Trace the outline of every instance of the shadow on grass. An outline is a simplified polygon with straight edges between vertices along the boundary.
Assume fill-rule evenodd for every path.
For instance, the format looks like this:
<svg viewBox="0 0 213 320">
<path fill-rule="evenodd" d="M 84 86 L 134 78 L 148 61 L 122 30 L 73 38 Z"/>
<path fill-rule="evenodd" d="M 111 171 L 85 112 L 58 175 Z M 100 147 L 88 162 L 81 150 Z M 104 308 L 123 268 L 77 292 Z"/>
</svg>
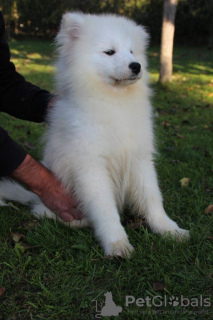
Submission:
<svg viewBox="0 0 213 320">
<path fill-rule="evenodd" d="M 213 63 L 212 65 L 213 58 L 213 52 L 201 47 L 174 47 L 173 61 L 174 73 L 179 72 L 179 71 L 184 73 L 193 74 L 197 74 L 197 75 L 202 73 L 208 75 L 213 75 Z M 151 47 L 148 51 L 148 58 L 149 70 L 154 73 L 159 72 L 160 58 L 160 47 Z"/>
<path fill-rule="evenodd" d="M 210 63 L 207 62 L 201 66 L 196 66 L 190 63 L 182 65 L 174 62 L 173 67 L 174 73 L 178 72 L 190 74 L 194 74 L 198 75 L 202 73 L 203 73 L 206 75 L 213 75 L 213 69 L 211 69 L 212 63 L 208 62 Z"/>
<path fill-rule="evenodd" d="M 154 95 L 152 100 L 154 108 L 157 112 L 160 112 L 166 116 L 173 117 L 177 117 L 176 122 L 180 121 L 179 117 L 182 117 L 182 121 L 189 124 L 195 122 L 200 122 L 200 124 L 207 124 L 211 127 L 213 124 L 213 100 L 211 94 L 211 87 L 209 87 L 209 91 L 204 91 L 204 83 L 199 82 L 190 80 L 189 82 L 183 82 L 177 83 L 177 81 L 163 85 L 159 83 L 153 83 L 152 87 L 154 91 Z"/>
<path fill-rule="evenodd" d="M 38 65 L 42 64 L 46 66 L 47 65 L 53 64 L 52 63 L 52 57 L 48 58 L 47 57 L 43 58 L 34 58 L 31 56 L 26 53 L 28 52 L 23 52 L 19 54 L 13 53 L 12 51 L 12 60 L 15 59 L 23 60 L 22 64 L 23 63 L 24 64 L 26 60 L 31 60 L 29 61 L 35 64 L 40 64 Z"/>
<path fill-rule="evenodd" d="M 51 55 L 54 50 L 54 43 L 49 41 L 37 41 L 31 40 L 33 41 L 15 41 L 9 42 L 9 45 L 10 49 L 14 49 L 20 51 L 20 53 L 24 51 L 25 52 L 28 54 L 35 53 L 35 52 L 38 53 L 46 55 Z"/>
</svg>

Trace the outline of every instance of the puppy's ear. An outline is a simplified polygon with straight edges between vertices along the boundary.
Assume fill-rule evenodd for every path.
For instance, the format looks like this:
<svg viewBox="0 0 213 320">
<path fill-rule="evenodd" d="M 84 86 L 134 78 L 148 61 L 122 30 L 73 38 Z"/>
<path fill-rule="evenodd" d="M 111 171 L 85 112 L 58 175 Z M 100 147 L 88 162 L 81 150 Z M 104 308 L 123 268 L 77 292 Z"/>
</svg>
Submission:
<svg viewBox="0 0 213 320">
<path fill-rule="evenodd" d="M 63 15 L 61 25 L 60 32 L 62 32 L 70 37 L 71 40 L 75 40 L 78 39 L 81 33 L 81 30 L 84 23 L 84 14 L 79 12 L 75 13 L 67 13 Z"/>
<path fill-rule="evenodd" d="M 138 28 L 140 33 L 140 37 L 142 41 L 145 48 L 147 48 L 147 47 L 149 43 L 150 38 L 149 34 L 143 26 L 139 25 L 137 26 Z"/>
</svg>

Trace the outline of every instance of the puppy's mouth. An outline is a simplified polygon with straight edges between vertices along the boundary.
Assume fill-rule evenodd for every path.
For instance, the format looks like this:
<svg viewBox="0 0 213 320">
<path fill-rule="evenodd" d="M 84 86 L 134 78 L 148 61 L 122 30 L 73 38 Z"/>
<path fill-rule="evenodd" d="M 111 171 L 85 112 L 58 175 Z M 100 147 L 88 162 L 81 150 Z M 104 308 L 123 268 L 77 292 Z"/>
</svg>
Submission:
<svg viewBox="0 0 213 320">
<path fill-rule="evenodd" d="M 113 80 L 115 85 L 122 85 L 120 86 L 125 85 L 134 84 L 136 82 L 141 78 L 139 77 L 133 77 L 127 78 L 117 79 L 112 77 L 112 81 Z"/>
</svg>

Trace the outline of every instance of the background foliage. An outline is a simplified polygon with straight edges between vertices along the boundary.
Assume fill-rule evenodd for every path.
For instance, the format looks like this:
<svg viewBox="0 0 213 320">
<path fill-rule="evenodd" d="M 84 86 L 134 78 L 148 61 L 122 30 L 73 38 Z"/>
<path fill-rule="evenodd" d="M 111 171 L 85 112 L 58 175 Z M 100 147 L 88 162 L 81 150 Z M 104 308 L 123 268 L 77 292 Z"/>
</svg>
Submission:
<svg viewBox="0 0 213 320">
<path fill-rule="evenodd" d="M 94 13 L 111 12 L 125 15 L 132 18 L 138 22 L 146 26 L 151 35 L 151 38 L 154 43 L 159 43 L 161 34 L 161 26 L 163 6 L 163 0 L 73 0 L 53 0 L 49 1 L 37 0 L 0 0 L 0 6 L 3 10 L 9 32 L 8 35 L 13 34 L 21 34 L 39 37 L 50 38 L 54 37 L 60 22 L 61 16 L 65 11 L 78 10 L 89 13 Z M 175 41 L 179 43 L 202 44 L 206 44 L 212 42 L 213 24 L 213 0 L 179 0 L 176 21 L 176 28 Z"/>
</svg>

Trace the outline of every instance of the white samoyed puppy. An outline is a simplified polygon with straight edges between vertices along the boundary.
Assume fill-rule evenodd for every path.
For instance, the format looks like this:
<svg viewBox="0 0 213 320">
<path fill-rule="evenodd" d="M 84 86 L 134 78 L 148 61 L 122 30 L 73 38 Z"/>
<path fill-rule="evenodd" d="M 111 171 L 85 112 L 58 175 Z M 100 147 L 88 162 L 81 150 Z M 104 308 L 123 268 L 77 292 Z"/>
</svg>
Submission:
<svg viewBox="0 0 213 320">
<path fill-rule="evenodd" d="M 112 15 L 92 15 L 80 13 L 66 13 L 63 17 L 59 33 L 56 38 L 58 46 L 58 58 L 56 66 L 56 93 L 58 97 L 48 115 L 49 127 L 46 134 L 46 143 L 44 151 L 44 163 L 56 176 L 60 180 L 70 193 L 74 192 L 84 213 L 84 219 L 80 222 L 74 220 L 71 225 L 89 225 L 93 227 L 96 236 L 104 249 L 105 253 L 110 255 L 129 256 L 133 250 L 126 233 L 121 223 L 119 214 L 126 205 L 132 208 L 132 212 L 139 216 L 143 216 L 152 231 L 161 235 L 169 233 L 173 236 L 179 238 L 188 237 L 188 231 L 179 228 L 177 224 L 167 216 L 163 207 L 162 198 L 158 185 L 153 156 L 155 152 L 152 117 L 152 107 L 150 101 L 150 90 L 148 86 L 148 79 L 146 57 L 146 49 L 149 37 L 143 27 L 130 20 L 123 17 Z M 46 215 L 55 219 L 54 214 L 39 201 L 37 197 L 30 192 L 23 189 L 18 185 L 4 180 L 0 185 L 0 199 L 8 198 L 23 202 L 32 201 L 32 212 L 40 216 Z"/>
</svg>

